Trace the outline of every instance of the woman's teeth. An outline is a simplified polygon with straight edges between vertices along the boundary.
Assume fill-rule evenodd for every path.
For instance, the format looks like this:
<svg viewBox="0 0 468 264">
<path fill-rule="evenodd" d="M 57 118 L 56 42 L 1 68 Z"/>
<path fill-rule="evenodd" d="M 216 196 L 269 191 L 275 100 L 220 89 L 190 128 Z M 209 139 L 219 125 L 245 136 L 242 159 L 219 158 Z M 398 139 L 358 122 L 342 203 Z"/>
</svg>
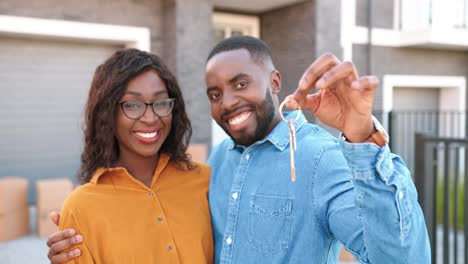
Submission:
<svg viewBox="0 0 468 264">
<path fill-rule="evenodd" d="M 151 138 L 155 137 L 158 133 L 157 132 L 147 133 L 140 132 L 136 132 L 137 135 L 144 138 Z"/>
</svg>

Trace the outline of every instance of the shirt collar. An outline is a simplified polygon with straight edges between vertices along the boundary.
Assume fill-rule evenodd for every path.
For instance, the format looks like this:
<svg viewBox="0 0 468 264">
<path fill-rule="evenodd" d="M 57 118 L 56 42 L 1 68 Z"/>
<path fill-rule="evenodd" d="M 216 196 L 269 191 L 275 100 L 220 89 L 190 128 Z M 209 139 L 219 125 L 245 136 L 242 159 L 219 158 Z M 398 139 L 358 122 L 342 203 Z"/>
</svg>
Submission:
<svg viewBox="0 0 468 264">
<path fill-rule="evenodd" d="M 98 184 L 99 180 L 101 177 L 105 177 L 105 173 L 106 174 L 110 172 L 114 172 L 120 175 L 127 175 L 127 176 L 132 178 L 131 180 L 137 181 L 132 177 L 131 177 L 126 168 L 122 167 L 111 167 L 107 168 L 103 167 L 99 167 L 95 172 L 92 177 L 90 181 L 90 183 L 94 184 Z M 169 162 L 170 158 L 168 154 L 164 153 L 162 153 L 159 158 L 158 165 L 155 171 L 155 173 L 152 180 L 152 184 L 156 181 L 159 176 Z"/>
<path fill-rule="evenodd" d="M 282 120 L 278 123 L 275 127 L 265 138 L 254 143 L 253 145 L 260 144 L 266 141 L 270 141 L 275 147 L 281 151 L 283 151 L 289 143 L 289 128 L 288 123 Z M 303 124 L 308 123 L 305 117 L 301 111 L 296 110 L 292 111 L 283 112 L 283 114 L 287 120 L 296 119 L 297 115 L 300 115 L 294 126 L 297 132 Z M 231 150 L 235 148 L 239 148 L 245 150 L 246 148 L 245 146 L 237 145 L 231 138 L 227 148 Z"/>
</svg>

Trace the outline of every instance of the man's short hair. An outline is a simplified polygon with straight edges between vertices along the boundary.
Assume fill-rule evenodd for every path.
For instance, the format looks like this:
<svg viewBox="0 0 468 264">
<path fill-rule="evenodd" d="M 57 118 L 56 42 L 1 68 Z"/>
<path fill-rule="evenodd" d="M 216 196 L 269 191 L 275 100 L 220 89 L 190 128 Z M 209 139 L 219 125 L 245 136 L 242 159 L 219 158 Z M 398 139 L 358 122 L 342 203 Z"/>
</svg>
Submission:
<svg viewBox="0 0 468 264">
<path fill-rule="evenodd" d="M 272 58 L 272 53 L 270 49 L 264 42 L 257 38 L 249 36 L 236 36 L 225 39 L 217 44 L 211 51 L 207 58 L 207 62 L 214 56 L 222 52 L 235 50 L 242 49 L 246 49 L 249 53 L 254 62 L 263 65 L 267 65 L 270 63 L 274 68 Z"/>
</svg>

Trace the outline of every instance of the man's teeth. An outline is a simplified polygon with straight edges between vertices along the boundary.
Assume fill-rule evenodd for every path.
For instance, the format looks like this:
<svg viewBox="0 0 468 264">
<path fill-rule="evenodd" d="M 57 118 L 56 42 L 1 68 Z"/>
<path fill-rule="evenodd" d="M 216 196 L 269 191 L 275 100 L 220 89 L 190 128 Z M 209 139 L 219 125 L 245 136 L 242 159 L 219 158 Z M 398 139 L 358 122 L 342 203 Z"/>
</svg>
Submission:
<svg viewBox="0 0 468 264">
<path fill-rule="evenodd" d="M 230 125 L 237 125 L 241 123 L 247 119 L 250 116 L 251 112 L 245 112 L 233 118 L 228 121 Z"/>
<path fill-rule="evenodd" d="M 157 132 L 147 133 L 140 132 L 136 132 L 137 135 L 144 138 L 151 138 L 155 137 L 158 133 Z"/>
</svg>

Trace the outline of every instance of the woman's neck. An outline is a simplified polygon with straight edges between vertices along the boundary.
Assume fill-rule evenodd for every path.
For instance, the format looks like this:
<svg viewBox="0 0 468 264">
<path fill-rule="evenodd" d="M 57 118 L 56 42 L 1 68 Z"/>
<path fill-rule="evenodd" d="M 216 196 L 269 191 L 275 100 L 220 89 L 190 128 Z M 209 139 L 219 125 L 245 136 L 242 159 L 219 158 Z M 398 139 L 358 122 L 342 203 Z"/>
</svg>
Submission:
<svg viewBox="0 0 468 264">
<path fill-rule="evenodd" d="M 126 168 L 130 175 L 137 179 L 147 186 L 151 188 L 151 184 L 154 173 L 158 164 L 159 158 L 159 153 L 155 156 L 150 158 L 137 156 L 132 156 L 130 157 L 124 153 L 121 153 L 120 157 L 116 163 L 116 166 L 122 167 Z"/>
</svg>

